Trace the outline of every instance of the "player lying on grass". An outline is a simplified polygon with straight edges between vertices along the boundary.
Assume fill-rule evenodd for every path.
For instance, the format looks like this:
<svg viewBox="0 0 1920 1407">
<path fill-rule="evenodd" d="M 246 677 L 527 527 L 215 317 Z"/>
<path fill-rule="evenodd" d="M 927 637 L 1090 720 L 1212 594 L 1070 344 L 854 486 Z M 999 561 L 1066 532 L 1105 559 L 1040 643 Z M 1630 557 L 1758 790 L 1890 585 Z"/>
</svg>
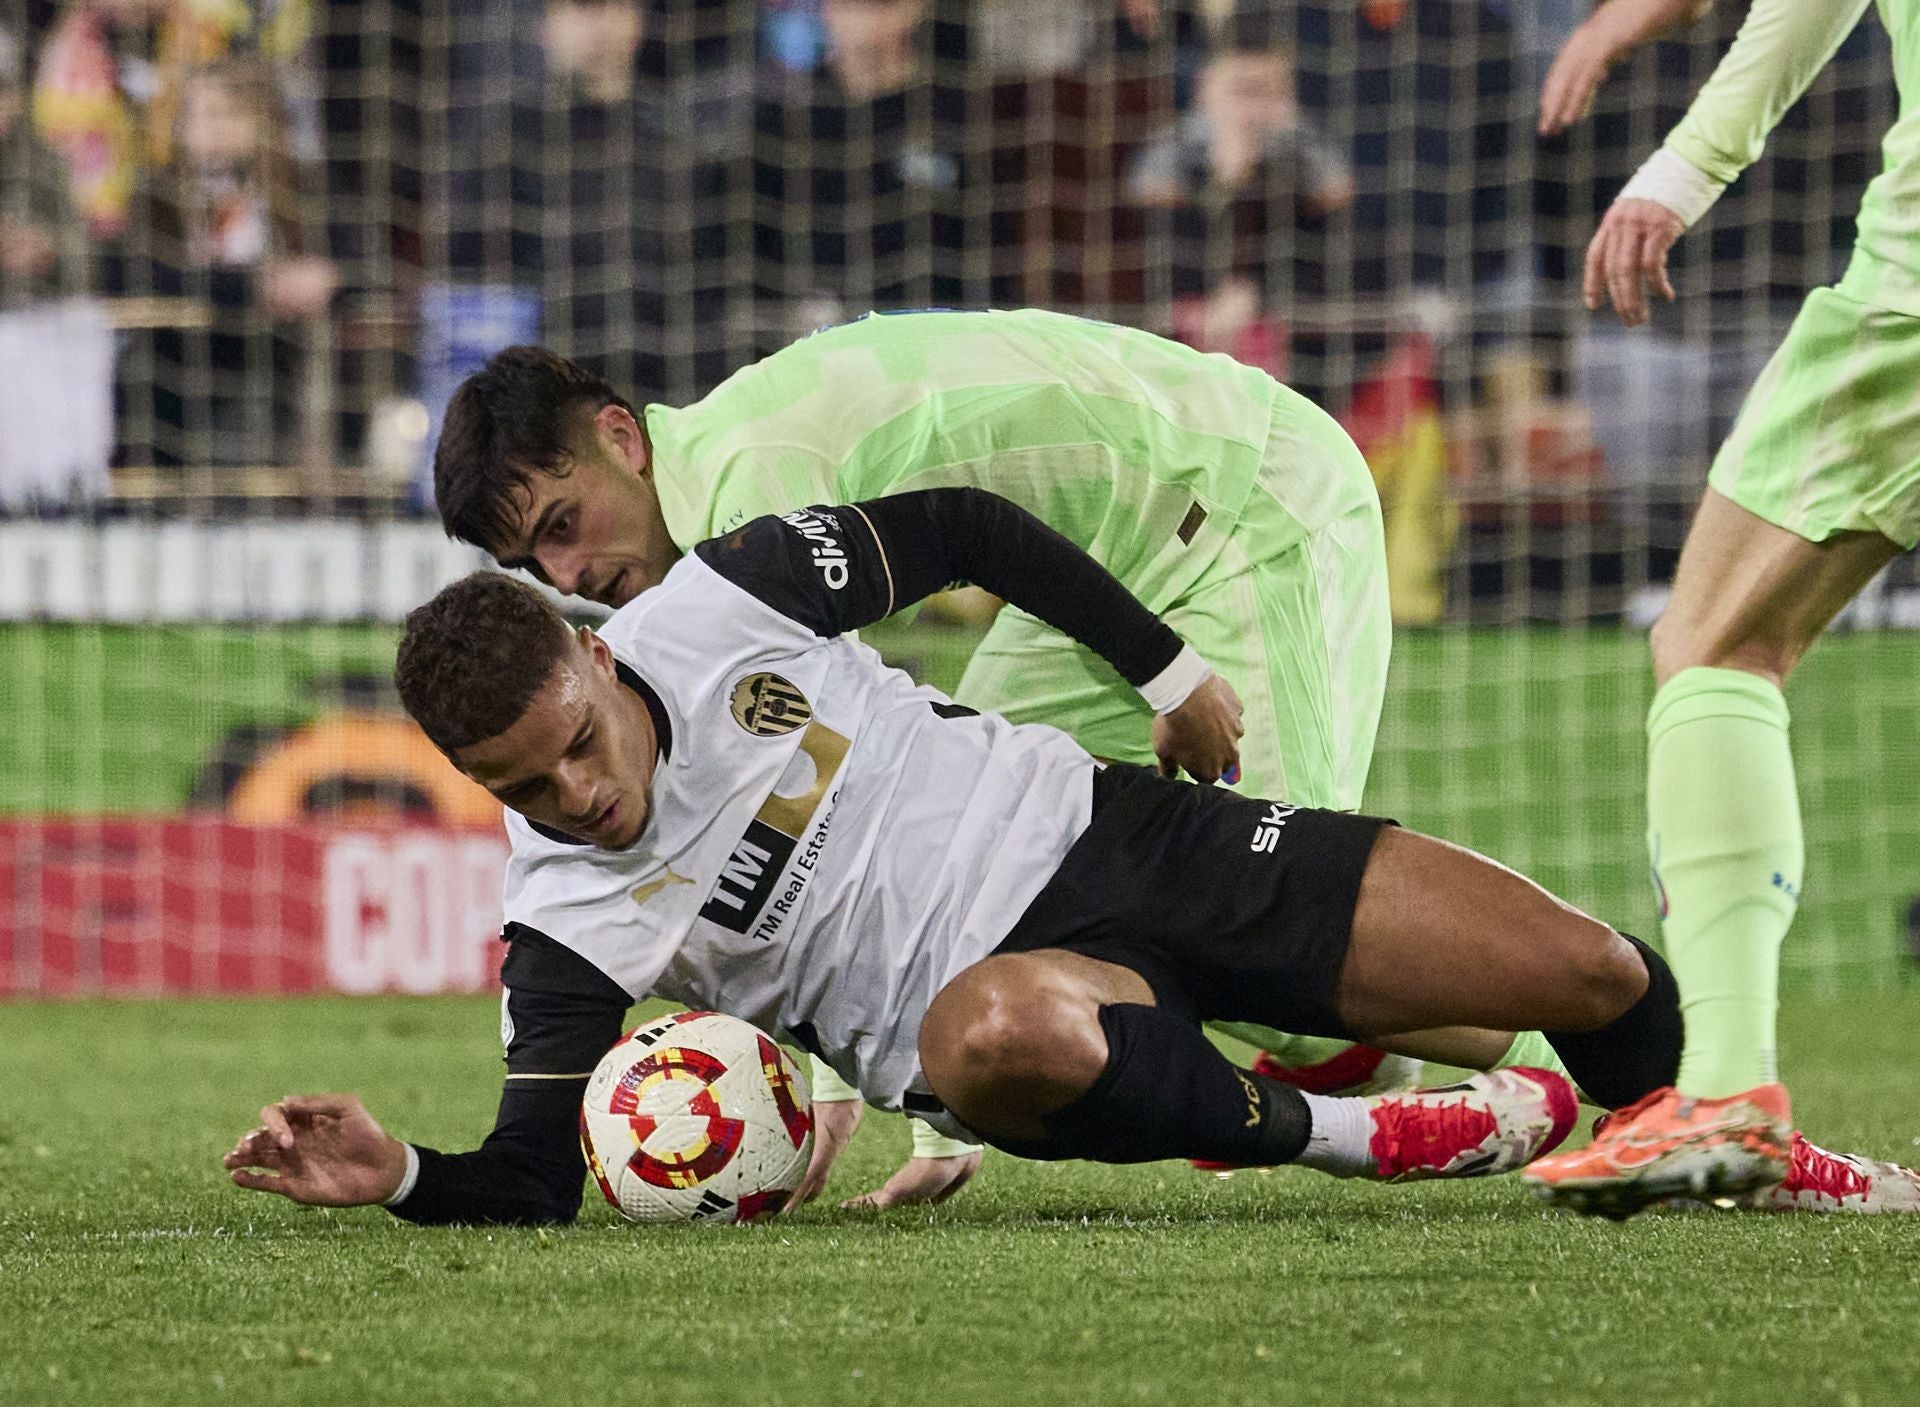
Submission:
<svg viewBox="0 0 1920 1407">
<path fill-rule="evenodd" d="M 1805 856 L 1783 682 L 1845 604 L 1894 557 L 1920 543 L 1920 429 L 1913 415 L 1920 378 L 1920 238 L 1913 215 L 1920 194 L 1920 2 L 1882 0 L 1902 106 L 1885 143 L 1886 166 L 1864 195 L 1852 261 L 1838 287 L 1815 290 L 1750 394 L 1719 456 L 1678 564 L 1671 599 L 1651 635 L 1657 688 L 1648 717 L 1648 838 L 1666 939 L 1683 997 L 1688 1039 L 1676 1086 L 1608 1125 L 1589 1148 L 1540 1164 L 1528 1174 L 1553 1201 L 1618 1214 L 1670 1195 L 1757 1195 L 1757 1205 L 1827 1211 L 1920 1211 L 1920 1175 L 1895 1164 L 1825 1152 L 1792 1129 L 1788 1093 L 1777 1080 L 1775 1033 L 1779 953 L 1801 892 Z M 1673 299 L 1665 265 L 1670 247 L 1762 149 L 1767 135 L 1863 16 L 1867 1 L 1756 0 L 1731 48 L 1677 127 L 1614 201 L 1586 253 L 1585 302 L 1596 311 L 1610 301 L 1626 326 L 1646 322 L 1648 286 Z M 1542 131 L 1553 131 L 1582 115 L 1607 67 L 1645 38 L 1708 8 L 1686 0 L 1610 0 L 1569 40 L 1542 93 Z"/>
<path fill-rule="evenodd" d="M 1555 1072 L 1510 1068 L 1447 1090 L 1329 1099 L 1236 1068 L 1205 1037 L 1202 1020 L 1245 1020 L 1327 1036 L 1380 1039 L 1447 1026 L 1543 1027 L 1586 1093 L 1611 1107 L 1671 1080 L 1680 1040 L 1676 992 L 1659 957 L 1485 858 L 1371 818 L 1249 798 L 1094 759 L 1060 731 L 972 711 L 910 680 L 843 635 L 962 578 L 978 582 L 1097 650 L 1155 708 L 1155 752 L 1198 775 L 1216 775 L 1236 759 L 1240 709 L 1230 687 L 1098 564 L 1013 504 L 976 489 L 944 489 L 764 519 L 700 547 L 596 632 L 572 629 L 531 589 L 492 573 L 459 581 L 409 617 L 395 673 L 407 709 L 458 766 L 510 807 L 505 1017 L 508 1073 L 496 1129 L 477 1152 L 448 1156 L 391 1139 L 349 1095 L 291 1099 L 271 1107 L 225 1160 L 239 1185 L 333 1205 L 381 1202 L 415 1222 L 563 1220 L 577 1214 L 584 1170 L 576 1139 L 579 1092 L 633 1000 L 651 994 L 740 1016 L 816 1052 L 873 1103 L 1032 1158 L 1124 1162 L 1193 1157 L 1385 1178 L 1484 1174 L 1518 1167 L 1562 1138 L 1576 1116 L 1573 1085 Z"/>
<path fill-rule="evenodd" d="M 1390 642 L 1380 510 L 1366 463 L 1334 420 L 1263 372 L 1135 329 L 1032 310 L 890 314 L 823 331 L 740 371 L 697 405 L 633 409 L 603 381 L 539 348 L 509 348 L 463 384 L 450 403 L 435 462 L 436 499 L 448 531 L 568 592 L 618 607 L 655 582 L 694 544 L 765 515 L 939 486 L 978 485 L 1020 504 L 1088 552 L 1185 637 L 1232 686 L 1245 705 L 1241 790 L 1302 805 L 1350 810 L 1359 807 L 1382 704 Z M 1153 765 L 1151 709 L 1107 663 L 1044 621 L 1014 606 L 1000 613 L 954 693 L 959 702 L 1022 722 L 1051 722 L 1097 756 Z M 956 1190 L 978 1166 L 978 1151 L 915 1124 L 915 1157 L 866 1201 L 935 1199 Z M 1326 1086 L 1382 1079 L 1381 1052 L 1242 1027 L 1233 1032 Z M 817 1190 L 863 1108 L 852 1089 L 815 1061 L 819 1132 L 803 1198 Z M 1553 1064 L 1541 1038 L 1462 1031 L 1430 1051 L 1457 1064 Z"/>
</svg>

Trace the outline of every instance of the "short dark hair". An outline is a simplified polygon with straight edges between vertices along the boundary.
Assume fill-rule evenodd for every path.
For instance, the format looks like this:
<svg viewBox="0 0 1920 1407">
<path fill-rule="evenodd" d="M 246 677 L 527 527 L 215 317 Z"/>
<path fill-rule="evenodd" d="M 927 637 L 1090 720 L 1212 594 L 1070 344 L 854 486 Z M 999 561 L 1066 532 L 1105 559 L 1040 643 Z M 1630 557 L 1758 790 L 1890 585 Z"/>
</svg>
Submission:
<svg viewBox="0 0 1920 1407">
<path fill-rule="evenodd" d="M 447 535 L 495 552 L 509 539 L 517 514 L 513 505 L 534 471 L 564 477 L 579 431 L 579 410 L 594 412 L 610 404 L 634 411 L 605 379 L 542 347 L 522 345 L 503 349 L 462 382 L 449 402 L 434 459 L 435 500 Z"/>
<path fill-rule="evenodd" d="M 394 670 L 395 684 L 405 708 L 432 741 L 446 754 L 499 735 L 517 723 L 564 655 L 571 637 L 569 625 L 551 603 L 530 587 L 499 572 L 479 571 L 451 584 L 407 615 Z"/>
</svg>

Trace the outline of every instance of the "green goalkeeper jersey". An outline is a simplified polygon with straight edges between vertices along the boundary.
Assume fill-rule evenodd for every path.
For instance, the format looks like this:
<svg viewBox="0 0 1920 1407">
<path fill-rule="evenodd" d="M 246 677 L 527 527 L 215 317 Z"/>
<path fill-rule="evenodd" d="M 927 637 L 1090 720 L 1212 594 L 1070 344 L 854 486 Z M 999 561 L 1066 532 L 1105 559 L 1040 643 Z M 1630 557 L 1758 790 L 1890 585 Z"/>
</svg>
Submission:
<svg viewBox="0 0 1920 1407">
<path fill-rule="evenodd" d="M 670 534 L 683 549 L 766 514 L 942 486 L 979 486 L 1017 502 L 1098 559 L 1152 609 L 1165 610 L 1217 555 L 1255 482 L 1280 401 L 1306 403 L 1259 370 L 1137 330 L 1043 311 L 885 313 L 822 331 L 741 370 L 700 401 L 681 409 L 652 405 L 645 412 L 660 503 Z"/>
<path fill-rule="evenodd" d="M 1735 41 L 1665 145 L 1718 182 L 1728 183 L 1759 156 L 1769 133 L 1864 15 L 1870 0 L 1756 0 Z M 1895 80 L 1899 96 L 1898 118 L 1883 140 L 1883 170 L 1868 187 L 1860 208 L 1854 256 L 1839 289 L 1854 299 L 1908 315 L 1920 315 L 1920 31 L 1920 0 L 1878 0 L 1879 13 L 1891 38 Z"/>
</svg>

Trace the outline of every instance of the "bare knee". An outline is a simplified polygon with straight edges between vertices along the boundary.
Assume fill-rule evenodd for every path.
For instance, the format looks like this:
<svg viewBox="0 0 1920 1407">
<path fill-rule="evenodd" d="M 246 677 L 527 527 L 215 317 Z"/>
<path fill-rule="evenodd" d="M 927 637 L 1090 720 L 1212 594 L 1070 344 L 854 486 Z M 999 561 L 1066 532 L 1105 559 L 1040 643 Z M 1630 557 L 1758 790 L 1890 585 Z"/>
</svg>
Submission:
<svg viewBox="0 0 1920 1407">
<path fill-rule="evenodd" d="M 1600 942 L 1582 942 L 1566 961 L 1567 986 L 1563 996 L 1564 1010 L 1549 1023 L 1552 1029 L 1572 1031 L 1594 1031 L 1620 1018 L 1644 996 L 1649 986 L 1649 973 L 1638 951 L 1622 935 L 1608 929 Z"/>
<path fill-rule="evenodd" d="M 1055 993 L 1025 980 L 1016 965 L 1002 966 L 991 959 L 962 974 L 936 997 L 923 1022 L 920 1043 L 929 1078 L 934 1079 L 933 1065 L 964 1070 L 974 1079 L 1014 1078 L 1046 1060 L 1059 1003 Z"/>
<path fill-rule="evenodd" d="M 1031 955 L 1005 955 L 984 960 L 963 972 L 937 995 L 922 1023 L 919 1041 L 922 1070 L 936 1095 L 961 1120 L 981 1132 L 1016 1137 L 1039 1137 L 1038 1118 L 1070 1103 L 1092 1085 L 1106 1063 L 1107 1051 L 1096 999 Z"/>
</svg>

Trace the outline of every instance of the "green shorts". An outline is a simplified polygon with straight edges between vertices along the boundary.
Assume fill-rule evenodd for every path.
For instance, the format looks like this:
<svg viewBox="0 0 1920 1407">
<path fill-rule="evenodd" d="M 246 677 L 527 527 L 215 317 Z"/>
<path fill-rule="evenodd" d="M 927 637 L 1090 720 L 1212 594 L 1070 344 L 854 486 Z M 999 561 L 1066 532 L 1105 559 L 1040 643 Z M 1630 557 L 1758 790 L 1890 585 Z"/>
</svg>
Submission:
<svg viewBox="0 0 1920 1407">
<path fill-rule="evenodd" d="M 1810 294 L 1781 346 L 1761 372 L 1711 470 L 1709 485 L 1724 497 L 1769 522 L 1815 543 L 1845 531 L 1876 531 L 1908 550 L 1920 542 L 1920 335 L 1920 318 L 1875 307 L 1824 287 Z"/>
<path fill-rule="evenodd" d="M 1337 422 L 1309 404 L 1290 396 L 1276 417 L 1257 484 L 1215 559 L 1163 614 L 1170 625 L 1234 686 L 1246 707 L 1240 794 L 1350 811 L 1360 806 L 1381 713 L 1391 641 L 1383 531 L 1378 497 L 1365 461 Z M 972 658 L 954 697 L 1021 722 L 1047 722 L 1063 729 L 1097 756 L 1151 766 L 1151 713 L 1143 701 L 1105 662 L 1022 611 L 1004 609 Z"/>
</svg>

